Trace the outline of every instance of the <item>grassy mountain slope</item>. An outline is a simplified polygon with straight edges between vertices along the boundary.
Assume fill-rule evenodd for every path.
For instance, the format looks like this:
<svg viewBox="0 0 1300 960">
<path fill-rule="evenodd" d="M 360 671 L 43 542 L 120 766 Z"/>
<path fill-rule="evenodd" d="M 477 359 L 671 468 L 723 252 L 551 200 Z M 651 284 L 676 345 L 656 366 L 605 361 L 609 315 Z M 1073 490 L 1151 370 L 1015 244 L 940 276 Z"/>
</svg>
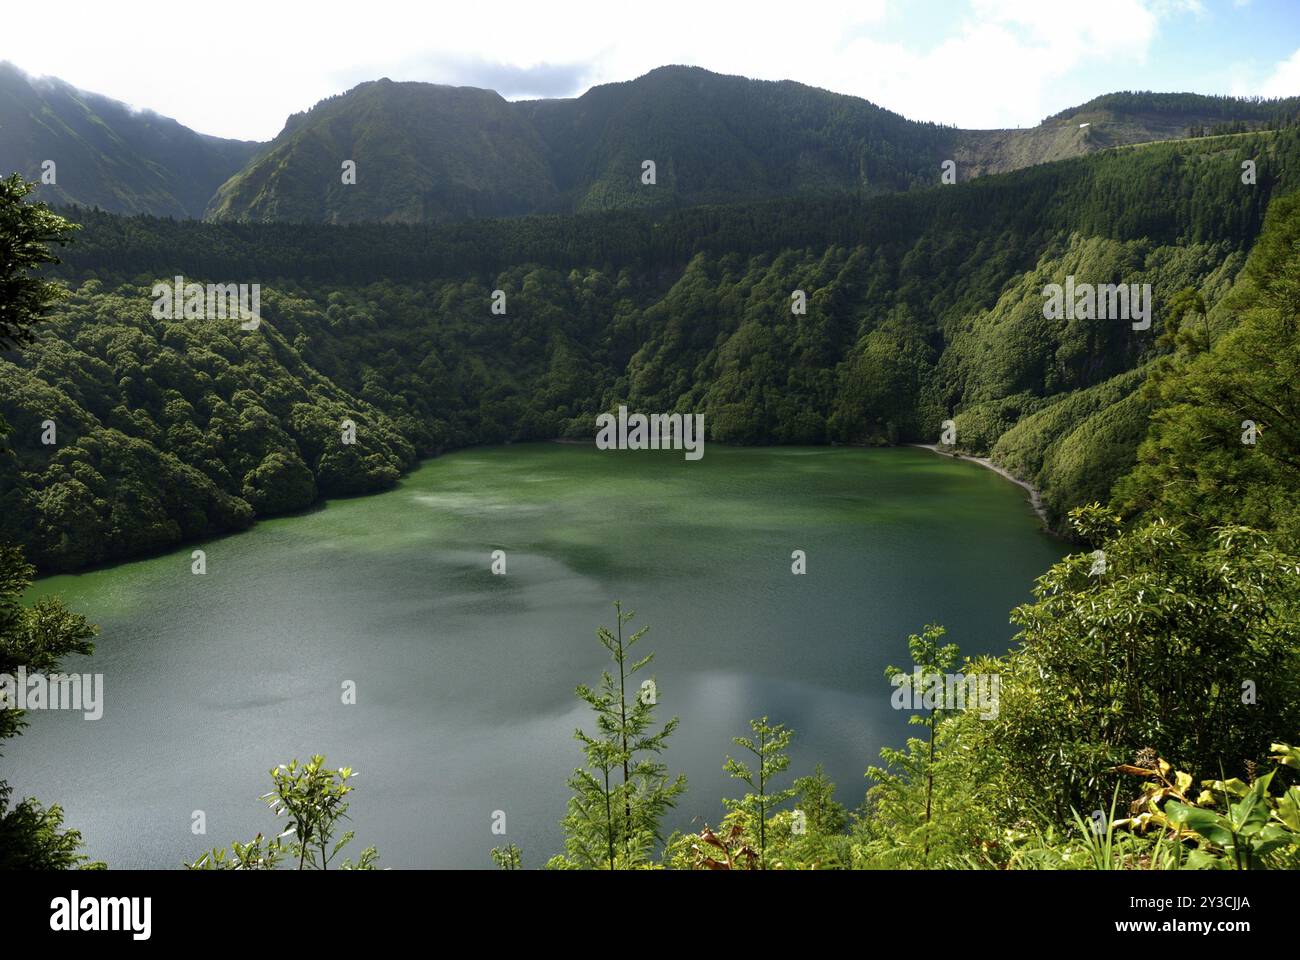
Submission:
<svg viewBox="0 0 1300 960">
<path fill-rule="evenodd" d="M 933 124 L 916 123 L 866 101 L 791 82 L 758 81 L 686 67 L 663 67 L 632 81 L 598 86 L 577 99 L 523 102 L 515 107 L 536 125 L 549 147 L 557 184 L 569 208 L 582 211 L 655 204 L 725 202 L 821 191 L 880 193 L 936 182 L 948 132 Z M 654 188 L 643 186 L 639 180 L 643 160 L 656 160 L 658 182 Z"/>
<path fill-rule="evenodd" d="M 566 212 L 743 200 L 819 191 L 883 192 L 935 180 L 949 134 L 935 125 L 914 123 L 867 102 L 792 83 L 772 83 L 722 76 L 695 68 L 660 68 L 634 81 L 598 86 L 579 98 L 508 103 L 489 91 L 414 83 L 366 83 L 294 117 L 267 151 L 222 187 L 207 211 L 209 218 L 327 222 L 397 221 L 416 222 L 553 211 Z M 337 173 L 340 160 L 349 158 L 375 173 L 344 188 Z M 656 184 L 640 182 L 644 160 L 656 161 Z"/>
</svg>

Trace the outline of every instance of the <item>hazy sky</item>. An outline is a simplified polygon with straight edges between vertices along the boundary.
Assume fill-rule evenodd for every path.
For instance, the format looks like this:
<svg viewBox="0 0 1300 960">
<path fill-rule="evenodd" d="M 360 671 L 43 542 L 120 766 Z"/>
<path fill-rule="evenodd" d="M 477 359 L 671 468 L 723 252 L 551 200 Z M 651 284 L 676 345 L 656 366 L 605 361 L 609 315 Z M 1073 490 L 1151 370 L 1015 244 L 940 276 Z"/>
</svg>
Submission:
<svg viewBox="0 0 1300 960">
<path fill-rule="evenodd" d="M 416 0 L 315 0 L 309 3 L 63 0 L 11 19 L 0 39 L 0 55 L 31 74 L 57 76 L 77 86 L 168 115 L 201 132 L 245 139 L 269 139 L 279 132 L 287 116 L 365 80 L 381 77 L 489 87 L 512 99 L 576 95 L 598 83 L 631 79 L 665 63 L 684 63 L 762 79 L 791 79 L 863 97 L 915 119 L 978 127 L 1035 125 L 1045 116 L 1114 89 L 1144 89 L 1271 95 L 1300 95 L 1300 0 L 805 0 L 729 2 L 658 0 L 420 2 Z"/>
</svg>

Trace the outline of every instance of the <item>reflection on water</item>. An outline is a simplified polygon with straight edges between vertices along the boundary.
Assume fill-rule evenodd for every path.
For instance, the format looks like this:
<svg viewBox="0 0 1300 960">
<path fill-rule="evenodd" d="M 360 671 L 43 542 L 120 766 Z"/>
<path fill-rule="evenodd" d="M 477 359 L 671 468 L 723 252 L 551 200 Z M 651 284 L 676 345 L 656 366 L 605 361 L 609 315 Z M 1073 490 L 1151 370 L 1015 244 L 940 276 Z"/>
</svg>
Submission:
<svg viewBox="0 0 1300 960">
<path fill-rule="evenodd" d="M 561 851 L 566 778 L 581 758 L 572 730 L 590 722 L 572 692 L 606 667 L 594 630 L 612 622 L 611 600 L 622 599 L 651 630 L 638 650 L 653 651 L 661 716 L 682 717 L 665 760 L 691 782 L 669 828 L 718 819 L 721 796 L 734 794 L 720 767 L 750 717 L 764 714 L 795 729 L 792 778 L 822 762 L 846 804 L 857 806 L 879 747 L 906 737 L 906 717 L 890 709 L 886 664 L 905 665 L 907 633 L 943 621 L 965 653 L 1004 651 L 1012 634 L 1005 615 L 1062 548 L 1040 532 L 1020 490 L 986 471 L 919 450 L 709 449 L 702 462 L 684 462 L 678 453 L 603 451 L 565 443 L 481 449 L 428 462 L 390 494 L 344 501 L 207 544 L 208 574 L 191 575 L 189 550 L 80 576 L 43 579 L 31 594 L 59 593 L 103 627 L 95 656 L 66 666 L 105 674 L 105 716 L 95 723 L 56 713 L 35 716 L 27 734 L 7 746 L 6 774 L 19 793 L 64 804 L 69 825 L 82 829 L 90 853 L 118 867 L 172 867 L 210 847 L 278 827 L 258 799 L 273 764 L 319 751 L 360 771 L 352 812 L 359 845 L 377 844 L 386 866 L 490 866 L 488 850 L 508 839 L 524 848 L 527 867 Z M 807 551 L 808 575 L 792 576 L 790 553 Z M 507 553 L 507 575 L 488 572 L 495 548 Z M 207 813 L 207 837 L 189 832 L 194 810 Z M 495 810 L 506 811 L 508 837 L 490 833 Z M 342 683 L 356 682 L 357 704 L 342 704 Z"/>
</svg>

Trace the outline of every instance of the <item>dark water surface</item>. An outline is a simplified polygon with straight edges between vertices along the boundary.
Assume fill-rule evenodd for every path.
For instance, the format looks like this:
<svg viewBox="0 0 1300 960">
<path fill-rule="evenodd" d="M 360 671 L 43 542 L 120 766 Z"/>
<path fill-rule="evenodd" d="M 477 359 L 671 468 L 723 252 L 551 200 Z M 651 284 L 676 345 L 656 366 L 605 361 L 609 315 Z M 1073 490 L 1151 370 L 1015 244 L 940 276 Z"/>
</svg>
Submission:
<svg viewBox="0 0 1300 960">
<path fill-rule="evenodd" d="M 858 805 L 878 750 L 907 736 L 906 715 L 890 709 L 886 665 L 908 666 L 906 636 L 941 621 L 965 654 L 1005 651 L 1013 632 L 1006 615 L 1064 547 L 1041 532 L 1021 490 L 980 467 L 914 449 L 708 448 L 702 461 L 687 463 L 680 452 L 599 451 L 589 445 L 535 444 L 469 450 L 425 463 L 390 493 L 333 503 L 308 515 L 261 522 L 251 532 L 206 543 L 207 575 L 192 575 L 190 550 L 36 584 L 29 597 L 56 593 L 102 627 L 95 656 L 65 666 L 104 674 L 106 710 L 98 722 L 67 712 L 32 713 L 27 734 L 6 745 L 5 774 L 19 794 L 64 804 L 68 825 L 82 829 L 88 852 L 116 867 L 172 867 L 212 846 L 282 828 L 260 801 L 274 764 L 318 752 L 360 771 L 351 808 L 359 846 L 377 844 L 386 867 L 490 866 L 490 847 L 514 840 L 534 868 L 561 850 L 566 778 L 581 759 L 572 731 L 590 720 L 572 693 L 576 682 L 595 683 L 606 662 L 594 629 L 613 622 L 612 600 L 621 598 L 651 630 L 637 651 L 653 651 L 661 715 L 682 718 L 665 760 L 691 783 L 669 827 L 718 820 L 722 795 L 737 795 L 720 768 L 750 717 L 764 714 L 795 729 L 790 777 L 823 763 L 844 804 Z M 807 551 L 808 575 L 790 574 L 794 549 Z M 507 575 L 490 574 L 490 553 L 506 551 Z M 207 836 L 190 832 L 194 810 L 206 812 Z M 490 832 L 497 810 L 506 812 L 507 837 Z M 342 703 L 343 682 L 356 682 L 357 704 Z"/>
</svg>

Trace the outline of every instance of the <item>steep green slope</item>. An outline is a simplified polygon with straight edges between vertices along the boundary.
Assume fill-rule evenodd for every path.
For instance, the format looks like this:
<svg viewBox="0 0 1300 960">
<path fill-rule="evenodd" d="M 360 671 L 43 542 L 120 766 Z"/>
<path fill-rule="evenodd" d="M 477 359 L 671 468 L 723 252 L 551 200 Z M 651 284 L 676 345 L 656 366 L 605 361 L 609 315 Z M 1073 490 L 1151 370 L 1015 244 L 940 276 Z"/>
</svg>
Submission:
<svg viewBox="0 0 1300 960">
<path fill-rule="evenodd" d="M 82 92 L 59 80 L 30 78 L 9 63 L 0 62 L 0 173 L 18 172 L 31 180 L 40 180 L 43 161 L 54 160 L 55 183 L 42 185 L 36 197 L 50 204 L 77 204 L 125 214 L 141 213 L 178 217 L 199 217 L 216 188 L 250 159 L 259 144 L 203 136 L 167 118 L 146 111 L 141 112 L 103 96 Z"/>
<path fill-rule="evenodd" d="M 190 539 L 249 525 L 253 518 L 308 507 L 321 495 L 357 493 L 389 486 L 413 459 L 413 449 L 388 417 L 339 388 L 302 361 L 268 324 L 248 334 L 213 321 L 154 321 L 144 291 L 109 291 L 93 280 L 81 285 L 33 351 L 0 363 L 0 407 L 15 416 L 0 461 L 0 538 L 25 544 L 30 559 L 44 569 L 67 569 L 157 550 Z M 344 446 L 339 424 L 347 417 L 356 422 L 357 443 Z M 266 307 L 273 316 L 279 302 L 274 293 Z"/>
<path fill-rule="evenodd" d="M 913 122 L 864 100 L 790 82 L 759 81 L 687 67 L 663 67 L 630 82 L 600 85 L 577 99 L 534 101 L 514 105 L 536 125 L 549 149 L 557 185 L 572 210 L 584 211 L 657 204 L 726 202 L 821 191 L 877 193 L 936 183 L 950 133 L 937 125 Z M 644 160 L 656 161 L 657 183 L 653 189 L 639 182 Z"/>
<path fill-rule="evenodd" d="M 992 309 L 968 317 L 952 333 L 938 373 L 942 391 L 954 407 L 958 449 L 987 455 L 1039 489 L 1051 523 L 1062 527 L 1066 511 L 1083 502 L 1108 500 L 1112 483 L 1131 468 L 1139 442 L 1144 438 L 1153 404 L 1137 390 L 1144 379 L 1141 371 L 1160 350 L 1157 335 L 1167 313 L 1164 308 L 1178 292 L 1192 286 L 1210 303 L 1222 298 L 1245 259 L 1236 241 L 1159 244 L 1146 239 L 1126 241 L 1071 235 L 1010 287 Z M 1095 283 L 1116 282 L 1150 284 L 1158 311 L 1150 331 L 1136 332 L 1124 320 L 1044 319 L 1042 290 L 1047 283 L 1063 283 L 1067 275 Z"/>
<path fill-rule="evenodd" d="M 1137 468 L 1117 486 L 1115 504 L 1130 514 L 1146 516 L 1177 513 L 1204 523 L 1236 523 L 1276 532 L 1284 549 L 1300 550 L 1300 392 L 1297 387 L 1300 346 L 1300 196 L 1293 194 L 1277 199 L 1270 208 L 1266 226 L 1235 284 L 1225 296 L 1208 303 L 1208 315 L 1192 308 L 1168 334 L 1177 351 L 1160 359 L 1144 391 L 1156 408 L 1148 436 L 1139 450 Z"/>
</svg>

